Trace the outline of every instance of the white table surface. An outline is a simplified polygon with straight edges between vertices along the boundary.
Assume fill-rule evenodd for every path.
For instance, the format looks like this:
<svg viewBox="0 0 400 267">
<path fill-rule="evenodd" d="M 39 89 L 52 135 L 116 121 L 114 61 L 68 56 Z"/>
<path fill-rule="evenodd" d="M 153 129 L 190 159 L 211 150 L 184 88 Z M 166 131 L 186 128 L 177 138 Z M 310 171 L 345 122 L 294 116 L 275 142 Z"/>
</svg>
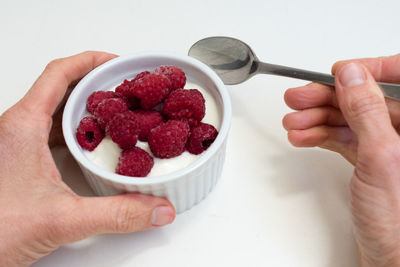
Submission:
<svg viewBox="0 0 400 267">
<path fill-rule="evenodd" d="M 233 105 L 233 118 L 223 176 L 212 193 L 197 206 L 178 216 L 172 225 L 146 232 L 120 235 L 113 234 L 94 237 L 63 247 L 32 265 L 36 267 L 71 266 L 77 267 L 104 266 L 280 266 L 334 267 L 339 266 L 350 267 L 358 265 L 349 212 L 348 185 L 353 168 L 336 154 L 318 149 L 296 149 L 290 146 L 281 123 L 282 116 L 289 111 L 282 100 L 285 88 L 303 85 L 304 81 L 261 75 L 242 84 L 229 87 Z M 218 35 L 233 36 L 248 42 L 260 58 L 268 62 L 326 72 L 336 60 L 357 57 L 388 55 L 398 53 L 400 46 L 398 13 L 400 9 L 400 1 L 343 0 L 331 1 L 311 0 L 293 1 L 275 0 L 219 1 L 215 0 L 121 1 L 87 1 L 69 0 L 25 1 L 1 0 L 0 5 L 0 70 L 1 76 L 0 113 L 5 110 L 22 97 L 50 60 L 88 50 L 102 50 L 121 54 L 149 50 L 160 50 L 186 54 L 191 44 L 204 37 Z M 88 195 L 92 194 L 78 167 L 65 148 L 54 150 L 54 155 L 66 182 L 79 194 Z"/>
</svg>

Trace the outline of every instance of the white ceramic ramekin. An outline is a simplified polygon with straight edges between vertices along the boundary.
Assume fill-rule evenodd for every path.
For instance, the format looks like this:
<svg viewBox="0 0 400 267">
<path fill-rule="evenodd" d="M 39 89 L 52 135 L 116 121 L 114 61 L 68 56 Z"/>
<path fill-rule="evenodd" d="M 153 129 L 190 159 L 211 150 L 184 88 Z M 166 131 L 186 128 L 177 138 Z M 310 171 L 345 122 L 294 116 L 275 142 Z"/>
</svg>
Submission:
<svg viewBox="0 0 400 267">
<path fill-rule="evenodd" d="M 149 52 L 118 57 L 98 67 L 85 76 L 74 89 L 66 104 L 63 117 L 63 132 L 67 146 L 79 165 L 89 184 L 98 195 L 109 195 L 126 192 L 138 192 L 167 198 L 175 207 L 177 214 L 187 210 L 204 199 L 213 188 L 221 175 L 225 157 L 226 143 L 232 115 L 230 98 L 226 88 L 217 75 L 206 65 L 191 57 L 167 53 Z M 138 178 L 128 177 L 105 171 L 90 161 L 84 154 L 76 139 L 76 129 L 85 111 L 87 98 L 94 91 L 107 90 L 120 83 L 125 79 L 131 79 L 138 73 L 145 70 L 151 70 L 160 65 L 174 65 L 182 69 L 186 74 L 188 81 L 197 84 L 210 92 L 218 105 L 221 124 L 218 137 L 210 147 L 204 152 L 199 157 L 194 163 L 180 170 L 163 176 L 144 178 Z"/>
</svg>

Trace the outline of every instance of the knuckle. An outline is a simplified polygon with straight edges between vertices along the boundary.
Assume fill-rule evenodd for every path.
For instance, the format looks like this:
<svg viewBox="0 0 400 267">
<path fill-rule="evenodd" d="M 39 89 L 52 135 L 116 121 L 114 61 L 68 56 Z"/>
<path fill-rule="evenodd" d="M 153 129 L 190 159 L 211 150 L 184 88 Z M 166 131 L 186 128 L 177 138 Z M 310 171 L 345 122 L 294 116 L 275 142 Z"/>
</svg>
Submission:
<svg viewBox="0 0 400 267">
<path fill-rule="evenodd" d="M 143 225 L 146 225 L 146 220 L 148 216 L 142 212 L 137 205 L 130 200 L 126 199 L 119 202 L 115 218 L 115 231 L 123 233 L 124 232 L 129 232 L 136 231 L 141 229 Z"/>
<path fill-rule="evenodd" d="M 0 117 L 0 128 L 3 132 L 6 129 L 10 130 L 17 131 L 20 125 L 28 125 L 31 126 L 25 130 L 32 129 L 37 133 L 38 129 L 45 128 L 52 124 L 52 118 L 47 116 L 41 116 L 35 113 L 30 106 L 28 106 L 24 103 L 19 102 L 9 109 L 4 112 Z"/>
<path fill-rule="evenodd" d="M 64 63 L 64 59 L 62 58 L 57 58 L 59 59 L 55 59 L 49 62 L 46 67 L 47 70 L 51 70 L 60 68 L 60 66 Z"/>
<path fill-rule="evenodd" d="M 86 55 L 91 55 L 96 53 L 96 51 L 92 50 L 87 50 L 82 53 Z"/>
<path fill-rule="evenodd" d="M 381 113 L 385 111 L 385 105 L 382 99 L 376 95 L 368 93 L 364 93 L 360 94 L 358 93 L 359 96 L 356 96 L 352 97 L 349 103 L 349 109 L 353 117 L 360 117 L 366 115 L 364 114 L 368 114 L 368 116 L 373 113 Z"/>
</svg>

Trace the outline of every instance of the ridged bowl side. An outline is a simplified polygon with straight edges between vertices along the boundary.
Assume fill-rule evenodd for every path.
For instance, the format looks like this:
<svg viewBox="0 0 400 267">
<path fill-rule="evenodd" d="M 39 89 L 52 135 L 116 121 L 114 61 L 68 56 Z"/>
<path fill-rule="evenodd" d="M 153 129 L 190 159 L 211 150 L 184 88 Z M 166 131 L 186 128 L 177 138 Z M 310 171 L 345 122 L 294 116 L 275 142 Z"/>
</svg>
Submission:
<svg viewBox="0 0 400 267">
<path fill-rule="evenodd" d="M 167 198 L 174 206 L 177 213 L 181 213 L 191 208 L 205 198 L 213 189 L 221 175 L 224 163 L 226 150 L 226 139 L 219 151 L 206 163 L 191 173 L 178 179 L 171 180 L 163 183 L 153 184 L 134 184 L 136 185 L 126 184 L 110 181 L 93 173 L 88 169 L 81 165 L 80 166 L 83 173 L 86 179 L 96 194 L 103 196 L 112 195 L 127 192 L 135 192 Z M 145 179 L 153 179 L 151 178 L 142 178 Z"/>
</svg>

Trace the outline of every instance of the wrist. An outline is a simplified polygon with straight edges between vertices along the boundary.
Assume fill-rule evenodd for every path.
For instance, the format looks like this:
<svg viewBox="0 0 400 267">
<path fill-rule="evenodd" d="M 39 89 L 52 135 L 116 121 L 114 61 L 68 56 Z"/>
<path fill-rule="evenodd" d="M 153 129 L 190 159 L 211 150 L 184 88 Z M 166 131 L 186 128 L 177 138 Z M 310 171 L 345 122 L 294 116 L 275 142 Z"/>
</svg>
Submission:
<svg viewBox="0 0 400 267">
<path fill-rule="evenodd" d="M 399 250 L 394 253 L 391 255 L 383 255 L 374 257 L 367 255 L 363 254 L 363 252 L 359 250 L 359 255 L 360 267 L 395 267 L 400 266 L 400 256 L 399 251 L 400 253 L 400 247 Z"/>
<path fill-rule="evenodd" d="M 0 221 L 4 222 L 4 228 L 0 233 L 0 257 L 0 266 L 8 266 L 12 267 L 17 266 L 29 266 L 39 259 L 57 248 L 50 239 L 46 238 L 45 231 L 43 231 L 44 226 L 32 217 L 29 224 L 21 222 L 25 220 L 17 220 L 8 214 L 4 214 L 0 217 Z"/>
</svg>

